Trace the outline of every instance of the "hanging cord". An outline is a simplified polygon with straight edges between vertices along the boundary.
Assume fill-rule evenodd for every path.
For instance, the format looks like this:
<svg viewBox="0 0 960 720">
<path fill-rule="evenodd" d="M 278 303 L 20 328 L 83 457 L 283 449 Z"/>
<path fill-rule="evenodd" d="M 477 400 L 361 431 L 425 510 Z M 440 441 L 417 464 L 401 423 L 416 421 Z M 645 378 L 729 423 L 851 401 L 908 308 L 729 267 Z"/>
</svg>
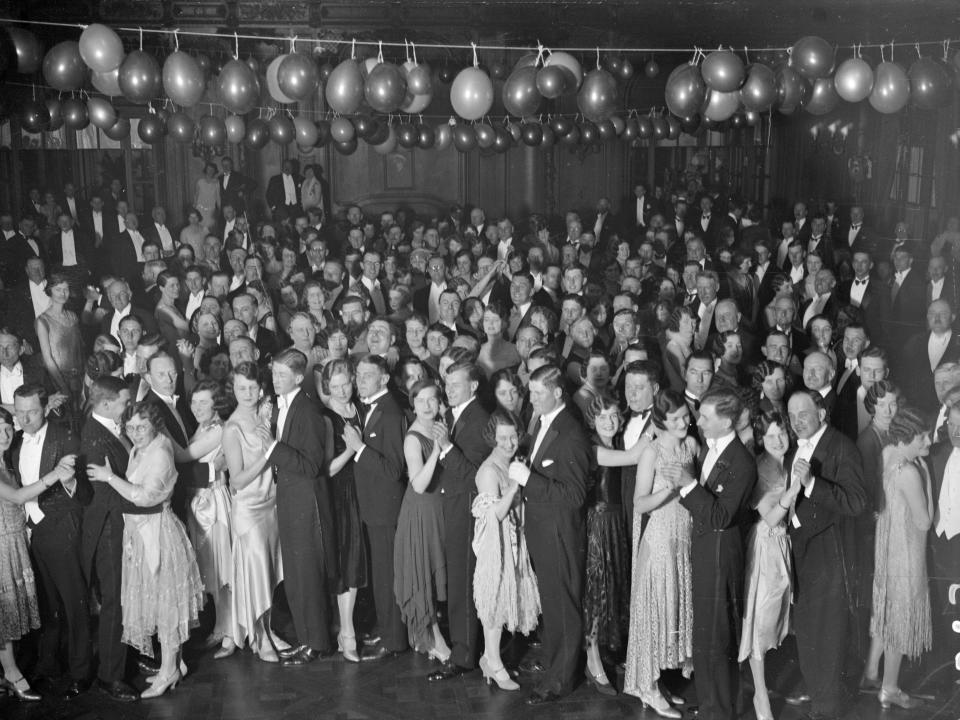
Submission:
<svg viewBox="0 0 960 720">
<path fill-rule="evenodd" d="M 175 52 L 179 52 L 179 41 L 178 30 L 180 29 L 175 29 L 173 32 L 174 43 L 175 47 Z"/>
<path fill-rule="evenodd" d="M 477 43 L 471 43 L 473 58 L 473 67 L 479 67 L 479 62 L 477 52 Z"/>
</svg>

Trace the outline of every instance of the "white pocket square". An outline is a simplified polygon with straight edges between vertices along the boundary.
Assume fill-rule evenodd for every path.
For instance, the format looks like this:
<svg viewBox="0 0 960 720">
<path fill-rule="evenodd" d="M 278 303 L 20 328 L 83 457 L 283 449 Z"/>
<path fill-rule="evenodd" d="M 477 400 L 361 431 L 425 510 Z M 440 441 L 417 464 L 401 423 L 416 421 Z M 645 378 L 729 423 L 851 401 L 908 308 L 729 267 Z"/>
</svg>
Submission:
<svg viewBox="0 0 960 720">
<path fill-rule="evenodd" d="M 374 438 L 378 436 L 377 435 L 376 433 L 370 433 L 369 436 L 370 438 Z"/>
<path fill-rule="evenodd" d="M 545 468 L 546 467 L 548 467 L 552 465 L 554 461 L 551 459 L 545 459 L 541 462 L 541 466 Z"/>
</svg>

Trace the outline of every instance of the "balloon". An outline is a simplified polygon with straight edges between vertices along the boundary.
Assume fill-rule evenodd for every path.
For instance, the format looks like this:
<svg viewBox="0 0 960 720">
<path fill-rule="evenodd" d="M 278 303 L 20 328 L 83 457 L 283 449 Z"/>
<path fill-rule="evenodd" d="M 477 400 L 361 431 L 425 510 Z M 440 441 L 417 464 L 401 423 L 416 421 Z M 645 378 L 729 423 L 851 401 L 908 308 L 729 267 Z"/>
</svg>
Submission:
<svg viewBox="0 0 960 720">
<path fill-rule="evenodd" d="M 708 90 L 702 109 L 702 113 L 705 118 L 716 122 L 721 122 L 728 119 L 736 112 L 739 107 L 739 93 L 735 91 L 731 92 L 721 92 L 714 90 Z"/>
<path fill-rule="evenodd" d="M 400 108 L 401 112 L 414 114 L 419 113 L 426 109 L 429 105 L 433 98 L 432 94 L 422 94 L 413 95 L 408 91 L 404 99 L 404 103 Z"/>
<path fill-rule="evenodd" d="M 394 151 L 398 143 L 398 136 L 394 126 L 384 125 L 386 133 L 385 139 L 374 146 L 374 151 L 382 155 L 386 155 Z"/>
<path fill-rule="evenodd" d="M 20 110 L 20 121 L 23 127 L 30 132 L 34 133 L 38 133 L 44 130 L 50 121 L 50 114 L 45 104 L 31 99 L 23 103 Z"/>
<path fill-rule="evenodd" d="M 258 60 L 253 56 L 249 55 L 244 61 L 250 68 L 255 74 L 259 74 L 260 70 L 260 64 Z"/>
<path fill-rule="evenodd" d="M 175 104 L 185 107 L 193 107 L 202 99 L 205 88 L 204 72 L 195 59 L 183 51 L 176 51 L 167 57 L 164 63 L 162 74 L 162 82 L 165 93 Z"/>
<path fill-rule="evenodd" d="M 660 69 L 659 65 L 655 59 L 651 58 L 644 66 L 644 73 L 646 77 L 651 79 L 656 77 L 659 75 Z"/>
<path fill-rule="evenodd" d="M 111 127 L 104 130 L 104 134 L 111 139 L 115 141 L 120 141 L 129 136 L 131 128 L 130 120 L 125 117 L 118 117 L 116 123 Z"/>
<path fill-rule="evenodd" d="M 224 66 L 219 75 L 218 84 L 219 95 L 222 103 L 230 112 L 237 114 L 244 114 L 250 111 L 255 105 L 259 97 L 260 89 L 256 76 L 244 62 L 236 59 L 230 59 Z"/>
<path fill-rule="evenodd" d="M 543 137 L 541 142 L 540 147 L 545 149 L 553 146 L 556 142 L 556 135 L 549 124 L 544 124 L 542 127 L 542 133 Z"/>
<path fill-rule="evenodd" d="M 612 139 L 617 135 L 611 119 L 605 118 L 596 123 L 599 139 L 599 140 L 604 141 Z"/>
<path fill-rule="evenodd" d="M 668 78 L 665 91 L 665 99 L 668 109 L 674 114 L 681 117 L 687 117 L 698 111 L 705 98 L 706 88 L 699 68 L 696 64 L 686 63 L 675 68 Z"/>
<path fill-rule="evenodd" d="M 436 132 L 436 141 L 435 148 L 438 150 L 446 150 L 452 143 L 453 139 L 453 135 L 451 127 L 445 123 L 438 126 Z"/>
<path fill-rule="evenodd" d="M 456 149 L 462 153 L 468 152 L 474 149 L 477 145 L 477 135 L 471 126 L 459 123 L 453 129 L 453 139 Z"/>
<path fill-rule="evenodd" d="M 59 43 L 49 50 L 43 60 L 43 76 L 48 85 L 59 91 L 67 92 L 78 90 L 83 83 L 85 72 L 85 67 L 79 53 L 79 47 L 77 41 L 68 40 Z"/>
<path fill-rule="evenodd" d="M 498 125 L 494 130 L 495 139 L 494 140 L 493 150 L 498 153 L 503 153 L 509 150 L 512 144 L 512 137 L 509 131 L 501 125 Z"/>
<path fill-rule="evenodd" d="M 799 107 L 806 97 L 809 91 L 809 83 L 796 71 L 790 67 L 785 66 L 776 71 L 779 110 L 781 114 L 790 115 Z"/>
<path fill-rule="evenodd" d="M 138 124 L 137 133 L 141 141 L 148 144 L 154 144 L 161 141 L 165 132 L 165 125 L 157 115 L 151 114 L 141 119 Z"/>
<path fill-rule="evenodd" d="M 614 75 L 618 74 L 623 62 L 623 58 L 617 55 L 608 55 L 605 59 L 606 68 Z"/>
<path fill-rule="evenodd" d="M 797 41 L 791 50 L 789 64 L 804 77 L 811 81 L 828 75 L 832 72 L 835 62 L 835 48 L 824 39 L 816 36 L 806 36 Z"/>
<path fill-rule="evenodd" d="M 284 58 L 278 67 L 277 74 L 279 89 L 285 95 L 295 100 L 304 100 L 317 88 L 319 81 L 319 73 L 314 59 L 310 56 L 300 53 L 291 53 Z"/>
<path fill-rule="evenodd" d="M 769 110 L 777 99 L 777 80 L 776 75 L 772 69 L 766 65 L 755 62 L 746 68 L 746 78 L 740 90 L 740 101 L 748 111 L 763 112 Z"/>
<path fill-rule="evenodd" d="M 418 135 L 417 146 L 422 149 L 429 149 L 433 147 L 436 141 L 437 134 L 433 127 L 426 123 L 421 123 L 416 126 Z"/>
<path fill-rule="evenodd" d="M 347 59 L 338 64 L 331 74 L 325 89 L 325 96 L 327 103 L 331 110 L 345 114 L 352 114 L 358 109 L 364 96 L 364 84 L 359 65 L 354 59 Z"/>
<path fill-rule="evenodd" d="M 731 92 L 739 89 L 745 80 L 745 69 L 742 60 L 730 50 L 717 50 L 706 56 L 701 67 L 701 73 L 705 83 L 710 88 L 719 92 Z"/>
<path fill-rule="evenodd" d="M 804 106 L 807 112 L 817 116 L 824 115 L 834 110 L 839 103 L 840 98 L 835 89 L 834 83 L 832 78 L 827 77 L 818 79 L 814 82 L 813 89 Z"/>
<path fill-rule="evenodd" d="M 330 143 L 331 138 L 330 127 L 330 122 L 326 120 L 320 120 L 315 123 L 317 130 L 318 137 L 316 143 L 316 147 L 323 147 Z"/>
<path fill-rule="evenodd" d="M 613 127 L 615 136 L 617 137 L 621 136 L 624 131 L 626 124 L 625 120 L 621 116 L 617 115 L 613 115 L 610 119 L 610 122 Z"/>
<path fill-rule="evenodd" d="M 513 69 L 514 71 L 522 67 L 536 67 L 538 56 L 535 52 L 521 56 L 515 64 Z"/>
<path fill-rule="evenodd" d="M 517 117 L 525 117 L 537 113 L 541 100 L 541 95 L 537 85 L 538 71 L 531 65 L 514 70 L 507 79 L 503 86 L 501 95 L 504 106 L 508 113 Z"/>
<path fill-rule="evenodd" d="M 348 118 L 337 118 L 331 122 L 331 139 L 337 143 L 345 143 L 355 136 L 355 127 Z"/>
<path fill-rule="evenodd" d="M 312 120 L 301 117 L 297 117 L 293 119 L 296 141 L 299 146 L 306 148 L 312 148 L 316 143 L 318 139 L 318 132 L 316 124 Z"/>
<path fill-rule="evenodd" d="M 450 92 L 450 102 L 455 112 L 461 117 L 467 120 L 478 120 L 490 111 L 494 98 L 493 84 L 488 75 L 477 67 L 468 67 L 459 72 L 453 82 Z"/>
<path fill-rule="evenodd" d="M 595 143 L 599 141 L 599 132 L 596 124 L 589 120 L 586 120 L 579 124 L 580 130 L 581 140 L 584 145 L 587 145 Z"/>
<path fill-rule="evenodd" d="M 581 134 L 579 127 L 574 124 L 568 133 L 560 138 L 560 141 L 564 144 L 570 146 L 575 146 L 580 142 Z"/>
<path fill-rule="evenodd" d="M 550 122 L 552 129 L 557 137 L 561 138 L 569 132 L 573 125 L 572 121 L 567 118 L 562 117 L 552 118 Z"/>
<path fill-rule="evenodd" d="M 198 121 L 198 133 L 200 142 L 209 146 L 217 146 L 223 144 L 226 138 L 226 128 L 224 123 L 221 119 L 211 115 L 205 115 Z"/>
<path fill-rule="evenodd" d="M 493 64 L 490 71 L 493 79 L 504 80 L 507 76 L 507 65 L 503 62 L 498 61 Z"/>
<path fill-rule="evenodd" d="M 246 125 L 242 117 L 235 115 L 230 115 L 225 118 L 224 122 L 227 142 L 234 144 L 238 144 L 243 141 L 246 133 Z"/>
<path fill-rule="evenodd" d="M 398 66 L 392 63 L 383 62 L 378 64 L 370 73 L 365 83 L 364 94 L 367 101 L 373 109 L 383 113 L 392 113 L 399 109 L 404 102 L 407 90 L 407 84 L 404 71 Z"/>
<path fill-rule="evenodd" d="M 564 67 L 557 65 L 540 68 L 536 73 L 536 89 L 544 98 L 553 99 L 559 97 L 569 90 L 568 83 L 572 83 L 572 76 Z"/>
<path fill-rule="evenodd" d="M 116 97 L 123 94 L 119 85 L 119 67 L 103 73 L 95 71 L 91 73 L 91 84 L 100 92 L 111 97 Z"/>
<path fill-rule="evenodd" d="M 353 119 L 353 123 L 356 133 L 361 139 L 368 140 L 380 129 L 380 125 L 377 119 L 370 116 L 362 115 Z"/>
<path fill-rule="evenodd" d="M 587 73 L 577 96 L 577 103 L 580 110 L 587 119 L 596 121 L 606 118 L 614 111 L 617 98 L 617 87 L 615 79 L 608 71 L 601 69 L 595 69 Z"/>
<path fill-rule="evenodd" d="M 381 62 L 375 57 L 369 57 L 364 60 L 361 65 L 361 72 L 365 80 L 373 70 Z"/>
<path fill-rule="evenodd" d="M 65 126 L 71 130 L 81 130 L 85 128 L 89 125 L 89 114 L 86 104 L 82 101 L 76 98 L 67 98 L 62 103 L 62 110 Z"/>
<path fill-rule="evenodd" d="M 629 59 L 624 59 L 619 71 L 618 75 L 621 80 L 626 81 L 630 80 L 634 74 L 634 69 L 633 65 Z M 658 68 L 656 72 L 660 72 Z"/>
<path fill-rule="evenodd" d="M 417 145 L 419 139 L 419 135 L 412 123 L 402 123 L 397 128 L 397 136 L 399 145 L 404 148 L 411 149 Z"/>
<path fill-rule="evenodd" d="M 631 141 L 639 137 L 639 129 L 638 122 L 636 118 L 631 117 L 626 120 L 624 129 L 621 136 L 624 140 Z"/>
<path fill-rule="evenodd" d="M 394 134 L 394 140 L 396 139 L 395 129 L 387 122 L 380 123 L 376 121 L 374 131 L 367 139 L 368 144 L 374 146 L 381 145 L 389 139 L 392 131 Z M 394 141 L 394 145 L 397 143 Z"/>
<path fill-rule="evenodd" d="M 193 119 L 186 112 L 180 111 L 171 114 L 167 121 L 167 127 L 168 135 L 178 142 L 184 144 L 193 143 L 195 127 Z"/>
<path fill-rule="evenodd" d="M 733 115 L 730 119 L 729 123 L 732 128 L 737 129 L 744 127 L 745 123 L 744 114 L 739 112 Z"/>
<path fill-rule="evenodd" d="M 637 118 L 637 138 L 648 138 L 654 136 L 654 125 L 651 116 L 641 116 Z"/>
<path fill-rule="evenodd" d="M 90 122 L 102 130 L 110 129 L 116 123 L 117 115 L 113 105 L 105 99 L 97 97 L 92 97 L 87 100 L 87 106 Z"/>
<path fill-rule="evenodd" d="M 874 82 L 873 70 L 865 60 L 857 57 L 848 59 L 841 63 L 834 74 L 834 84 L 838 95 L 844 100 L 850 102 L 859 102 L 867 98 L 872 90 Z"/>
<path fill-rule="evenodd" d="M 125 98 L 136 103 L 143 104 L 158 96 L 162 82 L 162 73 L 159 65 L 152 55 L 140 50 L 135 50 L 128 54 L 119 67 L 118 84 Z"/>
<path fill-rule="evenodd" d="M 438 76 L 441 82 L 447 84 L 451 83 L 454 78 L 456 72 L 455 68 L 449 66 L 449 65 L 445 65 L 438 71 Z"/>
<path fill-rule="evenodd" d="M 324 62 L 319 69 L 319 74 L 320 82 L 327 82 L 334 68 L 331 62 Z"/>
<path fill-rule="evenodd" d="M 64 119 L 62 109 L 62 104 L 60 100 L 56 98 L 49 98 L 43 101 L 49 114 L 49 120 L 45 129 L 49 131 L 55 131 L 64 125 Z"/>
<path fill-rule="evenodd" d="M 875 85 L 869 97 L 869 104 L 879 112 L 886 114 L 897 112 L 905 106 L 910 96 L 910 82 L 904 70 L 898 65 L 889 61 L 879 63 L 875 71 Z"/>
<path fill-rule="evenodd" d="M 432 95 L 433 91 L 432 73 L 429 66 L 425 64 L 416 64 L 409 60 L 404 66 L 407 84 L 408 93 L 415 95 Z"/>
<path fill-rule="evenodd" d="M 701 116 L 697 113 L 689 117 L 682 118 L 680 122 L 680 127 L 683 132 L 692 135 L 696 133 L 700 128 L 702 121 Z"/>
<path fill-rule="evenodd" d="M 568 88 L 569 93 L 578 90 L 583 80 L 583 72 L 580 63 L 571 54 L 564 52 L 556 52 L 551 54 L 544 62 L 544 66 L 550 66 L 559 65 L 569 70 L 572 74 L 575 81 L 574 85 Z"/>
<path fill-rule="evenodd" d="M 283 114 L 279 114 L 271 118 L 268 123 L 270 139 L 279 144 L 284 145 L 290 144 L 295 138 L 296 134 L 295 127 L 291 119 L 287 116 Z"/>
<path fill-rule="evenodd" d="M 94 23 L 86 27 L 81 34 L 78 45 L 80 56 L 89 68 L 95 72 L 106 73 L 119 67 L 124 53 L 122 41 L 112 29 L 102 24 Z"/>
<path fill-rule="evenodd" d="M 268 65 L 265 75 L 268 92 L 272 99 L 282 104 L 289 104 L 294 102 L 293 98 L 285 94 L 281 89 L 279 85 L 279 67 L 288 55 L 282 54 L 272 60 Z"/>
<path fill-rule="evenodd" d="M 522 140 L 525 144 L 531 147 L 535 147 L 540 145 L 543 139 L 543 131 L 542 126 L 538 123 L 528 123 L 523 125 L 521 130 Z"/>
<path fill-rule="evenodd" d="M 679 119 L 672 115 L 670 115 L 666 120 L 668 127 L 668 138 L 672 140 L 679 138 L 681 128 Z"/>
<path fill-rule="evenodd" d="M 949 92 L 952 82 L 951 78 L 942 64 L 928 57 L 923 57 L 914 62 L 909 71 L 908 75 L 910 83 L 910 98 L 913 105 L 923 110 L 931 110 L 939 108 L 949 100 Z"/>
<path fill-rule="evenodd" d="M 760 120 L 760 116 L 758 112 L 753 111 L 749 111 L 744 114 L 744 121 L 747 127 L 755 127 Z"/>
<path fill-rule="evenodd" d="M 269 140 L 269 127 L 265 120 L 258 118 L 248 121 L 247 126 L 245 140 L 245 144 L 253 149 L 261 149 L 266 145 Z"/>
<path fill-rule="evenodd" d="M 478 148 L 487 149 L 493 146 L 496 139 L 496 135 L 493 128 L 489 125 L 484 123 L 481 123 L 474 128 Z"/>
<path fill-rule="evenodd" d="M 195 60 L 197 65 L 200 69 L 205 80 L 211 73 L 213 69 L 212 62 L 207 54 L 201 53 L 197 53 Z"/>
<path fill-rule="evenodd" d="M 6 28 L 13 44 L 16 56 L 16 70 L 22 74 L 32 74 L 40 70 L 44 58 L 43 53 L 43 47 L 40 41 L 34 33 L 17 27 L 10 26 Z"/>
<path fill-rule="evenodd" d="M 355 136 L 345 143 L 334 143 L 334 147 L 338 153 L 346 156 L 354 153 L 358 147 L 358 142 Z"/>
<path fill-rule="evenodd" d="M 654 139 L 657 141 L 663 140 L 667 138 L 669 134 L 669 125 L 666 119 L 661 116 L 652 117 L 653 135 Z"/>
</svg>

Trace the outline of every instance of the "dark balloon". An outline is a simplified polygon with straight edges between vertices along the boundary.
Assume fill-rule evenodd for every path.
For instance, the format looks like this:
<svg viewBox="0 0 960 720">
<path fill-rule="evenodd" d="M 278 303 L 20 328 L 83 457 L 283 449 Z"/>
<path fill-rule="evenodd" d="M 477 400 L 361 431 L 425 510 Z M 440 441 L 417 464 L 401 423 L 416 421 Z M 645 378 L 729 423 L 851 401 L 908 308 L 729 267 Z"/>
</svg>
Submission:
<svg viewBox="0 0 960 720">
<path fill-rule="evenodd" d="M 452 128 L 448 124 L 445 123 L 438 126 L 436 130 L 436 144 L 435 146 L 437 150 L 445 150 L 452 144 L 453 138 Z"/>
<path fill-rule="evenodd" d="M 700 114 L 695 114 L 689 117 L 681 118 L 680 125 L 682 131 L 687 134 L 692 135 L 699 131 L 702 121 Z"/>
<path fill-rule="evenodd" d="M 550 123 L 552 129 L 558 138 L 561 138 L 568 133 L 573 126 L 572 121 L 567 118 L 561 117 L 551 118 Z"/>
<path fill-rule="evenodd" d="M 599 139 L 602 141 L 613 139 L 616 135 L 615 127 L 611 119 L 607 118 L 596 123 Z"/>
<path fill-rule="evenodd" d="M 163 87 L 167 95 L 174 103 L 186 107 L 193 107 L 202 99 L 205 88 L 204 72 L 193 57 L 181 51 L 175 51 L 166 58 L 163 65 L 162 78 Z"/>
<path fill-rule="evenodd" d="M 604 64 L 609 71 L 614 75 L 618 74 L 623 62 L 623 58 L 618 55 L 607 55 L 604 61 Z"/>
<path fill-rule="evenodd" d="M 507 65 L 503 62 L 498 61 L 494 63 L 491 67 L 491 76 L 495 79 L 502 80 L 507 77 Z"/>
<path fill-rule="evenodd" d="M 112 127 L 104 130 L 104 134 L 111 139 L 115 141 L 120 141 L 126 138 L 130 135 L 131 127 L 130 120 L 125 117 L 119 117 Z"/>
<path fill-rule="evenodd" d="M 219 74 L 218 85 L 219 96 L 222 103 L 230 112 L 243 115 L 248 112 L 255 106 L 260 94 L 260 86 L 256 76 L 244 62 L 232 58 L 224 66 Z"/>
<path fill-rule="evenodd" d="M 334 143 L 335 150 L 342 155 L 347 156 L 352 154 L 358 149 L 358 142 L 356 137 L 352 137 L 349 141 L 341 143 L 339 142 Z"/>
<path fill-rule="evenodd" d="M 628 59 L 624 59 L 617 77 L 621 80 L 626 81 L 630 80 L 633 76 L 635 71 L 632 62 Z"/>
<path fill-rule="evenodd" d="M 558 65 L 551 65 L 539 69 L 536 73 L 536 88 L 540 95 L 546 98 L 551 99 L 559 97 L 569 90 L 568 84 L 570 76 L 566 73 L 564 68 Z"/>
<path fill-rule="evenodd" d="M 932 58 L 919 58 L 910 68 L 908 75 L 910 83 L 910 99 L 913 105 L 923 110 L 933 110 L 943 106 L 950 98 L 952 79 L 943 65 Z"/>
<path fill-rule="evenodd" d="M 525 123 L 521 129 L 521 137 L 524 144 L 533 147 L 539 146 L 542 142 L 543 138 L 543 127 L 538 123 Z"/>
<path fill-rule="evenodd" d="M 287 115 L 279 114 L 271 118 L 268 124 L 270 139 L 281 145 L 291 144 L 296 138 L 296 130 L 292 120 Z"/>
<path fill-rule="evenodd" d="M 621 138 L 627 141 L 631 141 L 639 137 L 639 126 L 636 118 L 630 117 L 625 122 L 624 130 L 621 134 Z"/>
<path fill-rule="evenodd" d="M 580 123 L 580 130 L 581 140 L 584 145 L 589 145 L 600 141 L 599 131 L 596 124 L 588 119 Z"/>
<path fill-rule="evenodd" d="M 458 123 L 453 129 L 453 139 L 456 149 L 462 153 L 468 152 L 474 149 L 477 145 L 477 136 L 472 126 L 461 123 Z"/>
<path fill-rule="evenodd" d="M 445 65 L 438 71 L 438 76 L 441 82 L 448 84 L 453 80 L 456 74 L 456 69 L 449 66 L 450 65 Z M 468 148 L 468 150 L 473 148 Z"/>
<path fill-rule="evenodd" d="M 165 125 L 157 115 L 148 115 L 140 120 L 138 124 L 137 134 L 142 142 L 149 144 L 154 144 L 161 141 L 165 133 Z"/>
<path fill-rule="evenodd" d="M 828 77 L 818 79 L 814 82 L 812 91 L 808 97 L 804 106 L 805 110 L 811 114 L 817 116 L 828 114 L 834 110 L 839 103 L 840 98 L 836 91 L 833 78 Z"/>
<path fill-rule="evenodd" d="M 615 137 L 621 136 L 624 131 L 626 123 L 622 117 L 618 115 L 613 115 L 610 119 L 611 124 L 614 130 Z"/>
<path fill-rule="evenodd" d="M 171 114 L 167 122 L 167 134 L 177 142 L 185 144 L 193 142 L 195 127 L 193 119 L 189 115 L 181 111 Z"/>
<path fill-rule="evenodd" d="M 754 63 L 746 68 L 746 79 L 739 92 L 741 104 L 749 111 L 764 112 L 770 109 L 777 98 L 777 78 L 775 72 L 765 64 Z"/>
<path fill-rule="evenodd" d="M 393 139 L 393 146 L 395 147 L 397 139 L 395 129 L 390 126 L 387 122 L 377 123 L 377 128 L 366 142 L 376 148 L 383 146 L 392 137 Z M 394 150 L 391 146 L 387 152 Z"/>
<path fill-rule="evenodd" d="M 268 143 L 270 135 L 267 122 L 259 118 L 254 118 L 247 123 L 247 133 L 244 141 L 247 146 L 253 149 L 261 149 Z"/>
<path fill-rule="evenodd" d="M 383 62 L 377 65 L 370 73 L 365 83 L 364 92 L 366 100 L 374 110 L 384 113 L 393 113 L 404 103 L 407 90 L 407 84 L 406 75 L 402 68 L 392 63 Z"/>
<path fill-rule="evenodd" d="M 745 80 L 745 70 L 743 62 L 736 54 L 728 50 L 718 50 L 709 53 L 702 63 L 701 72 L 704 81 L 708 87 L 716 91 L 727 93 L 738 90 Z"/>
<path fill-rule="evenodd" d="M 644 66 L 644 73 L 647 78 L 654 78 L 658 76 L 660 71 L 659 65 L 655 59 L 651 58 Z"/>
<path fill-rule="evenodd" d="M 433 147 L 436 141 L 436 132 L 432 126 L 426 123 L 421 123 L 416 126 L 417 132 L 417 147 L 424 149 L 429 149 Z"/>
<path fill-rule="evenodd" d="M 637 118 L 637 136 L 640 138 L 651 138 L 654 134 L 654 126 L 652 118 L 648 116 L 641 116 Z"/>
<path fill-rule="evenodd" d="M 43 60 L 43 75 L 48 85 L 59 91 L 67 92 L 78 90 L 81 86 L 85 77 L 86 69 L 79 52 L 79 46 L 76 41 L 68 40 L 59 43 L 49 50 Z"/>
<path fill-rule="evenodd" d="M 318 137 L 316 143 L 315 143 L 317 147 L 325 147 L 331 140 L 331 128 L 329 120 L 318 120 L 316 123 Z"/>
<path fill-rule="evenodd" d="M 658 141 L 666 139 L 669 135 L 669 126 L 667 120 L 661 116 L 657 116 L 652 119 L 653 133 L 654 139 Z"/>
<path fill-rule="evenodd" d="M 604 69 L 596 69 L 586 73 L 577 96 L 577 104 L 582 114 L 590 120 L 596 122 L 609 116 L 616 108 L 618 89 L 614 77 Z"/>
<path fill-rule="evenodd" d="M 474 129 L 478 146 L 482 149 L 487 149 L 493 147 L 496 139 L 496 135 L 493 127 L 485 123 L 477 124 Z"/>
<path fill-rule="evenodd" d="M 112 104 L 107 99 L 96 97 L 90 97 L 87 101 L 87 109 L 91 123 L 100 129 L 105 130 L 111 128 L 116 123 L 117 117 L 116 111 Z"/>
<path fill-rule="evenodd" d="M 203 53 L 198 53 L 194 58 L 196 63 L 204 77 L 205 78 L 211 75 L 213 70 L 213 65 L 209 56 Z"/>
<path fill-rule="evenodd" d="M 28 100 L 22 104 L 20 114 L 20 120 L 23 127 L 30 132 L 34 133 L 38 133 L 46 129 L 50 121 L 50 114 L 48 108 L 44 103 L 33 100 Z"/>
<path fill-rule="evenodd" d="M 879 112 L 886 114 L 898 112 L 906 105 L 910 94 L 910 83 L 906 73 L 898 64 L 888 61 L 879 63 L 875 71 L 875 83 L 868 100 L 871 106 Z"/>
<path fill-rule="evenodd" d="M 386 155 L 395 151 L 398 144 L 398 140 L 396 130 L 392 125 L 383 125 L 383 129 L 376 139 L 381 141 L 373 146 L 374 151 L 381 155 Z M 379 139 L 382 134 L 382 140 Z"/>
<path fill-rule="evenodd" d="M 562 136 L 560 140 L 564 144 L 568 146 L 574 146 L 580 143 L 581 136 L 581 132 L 579 127 L 575 124 L 570 127 L 569 132 Z"/>
<path fill-rule="evenodd" d="M 668 109 L 674 114 L 680 117 L 687 117 L 698 111 L 705 98 L 707 88 L 698 66 L 690 63 L 684 63 L 673 70 L 667 80 L 665 94 L 665 98 Z"/>
<path fill-rule="evenodd" d="M 331 122 L 331 137 L 334 143 L 346 143 L 355 136 L 355 128 L 353 124 L 348 118 L 337 118 Z"/>
<path fill-rule="evenodd" d="M 412 123 L 401 123 L 397 128 L 397 133 L 398 143 L 402 148 L 410 149 L 416 146 L 419 140 L 419 135 Z"/>
<path fill-rule="evenodd" d="M 811 81 L 825 77 L 833 71 L 835 62 L 835 50 L 833 46 L 822 38 L 815 36 L 808 36 L 802 38 L 795 43 L 789 56 L 789 64 L 801 75 Z"/>
<path fill-rule="evenodd" d="M 744 119 L 746 126 L 750 127 L 754 127 L 758 124 L 760 120 L 760 114 L 754 111 L 749 111 L 744 114 Z"/>
<path fill-rule="evenodd" d="M 238 144 L 242 142 L 246 134 L 246 123 L 242 117 L 235 115 L 230 115 L 225 118 L 224 122 L 227 142 L 234 144 Z"/>
<path fill-rule="evenodd" d="M 502 88 L 502 100 L 505 108 L 508 113 L 517 117 L 525 117 L 533 115 L 537 112 L 542 98 L 537 86 L 537 69 L 531 66 L 524 66 L 513 71 L 507 79 Z"/>
<path fill-rule="evenodd" d="M 556 135 L 549 123 L 542 125 L 542 139 L 540 147 L 545 149 L 553 146 L 556 142 Z"/>
<path fill-rule="evenodd" d="M 514 142 L 511 134 L 506 128 L 499 124 L 494 130 L 495 138 L 493 148 L 494 151 L 498 153 L 504 153 L 508 151 Z"/>
<path fill-rule="evenodd" d="M 33 74 L 39 71 L 44 60 L 43 45 L 34 33 L 14 26 L 6 27 L 15 51 L 17 72 L 23 74 Z"/>
<path fill-rule="evenodd" d="M 780 113 L 787 115 L 792 114 L 806 98 L 810 89 L 810 85 L 800 74 L 790 67 L 784 66 L 779 69 L 776 74 L 778 93 L 778 108 Z"/>
<path fill-rule="evenodd" d="M 62 102 L 57 98 L 49 98 L 45 100 L 45 104 L 50 115 L 50 118 L 48 123 L 46 129 L 50 131 L 55 131 L 64 125 L 64 119 L 62 109 Z"/>
<path fill-rule="evenodd" d="M 369 138 L 378 128 L 379 123 L 373 117 L 365 115 L 359 115 L 352 120 L 355 127 L 357 135 L 364 140 L 368 140 Z"/>
<path fill-rule="evenodd" d="M 209 146 L 218 146 L 224 144 L 226 140 L 226 127 L 224 121 L 217 117 L 210 115 L 201 117 L 198 123 L 198 134 L 200 142 Z"/>
<path fill-rule="evenodd" d="M 86 104 L 77 98 L 67 98 L 62 103 L 62 110 L 65 126 L 71 130 L 81 130 L 85 128 L 89 125 L 89 119 L 88 110 Z"/>
<path fill-rule="evenodd" d="M 143 51 L 136 50 L 129 53 L 120 64 L 118 76 L 118 85 L 125 98 L 135 103 L 144 104 L 159 96 L 162 83 L 162 73 L 159 65 L 153 56 Z"/>
<path fill-rule="evenodd" d="M 675 141 L 680 136 L 681 128 L 679 119 L 672 115 L 671 115 L 666 118 L 668 126 L 668 138 Z"/>
<path fill-rule="evenodd" d="M 304 100 L 317 88 L 319 81 L 319 72 L 313 57 L 300 53 L 293 52 L 287 55 L 280 64 L 278 70 L 278 85 L 283 94 L 295 100 Z"/>
<path fill-rule="evenodd" d="M 329 62 L 324 62 L 319 69 L 319 77 L 321 82 L 326 82 L 329 78 L 333 72 L 334 68 L 333 64 Z"/>
</svg>

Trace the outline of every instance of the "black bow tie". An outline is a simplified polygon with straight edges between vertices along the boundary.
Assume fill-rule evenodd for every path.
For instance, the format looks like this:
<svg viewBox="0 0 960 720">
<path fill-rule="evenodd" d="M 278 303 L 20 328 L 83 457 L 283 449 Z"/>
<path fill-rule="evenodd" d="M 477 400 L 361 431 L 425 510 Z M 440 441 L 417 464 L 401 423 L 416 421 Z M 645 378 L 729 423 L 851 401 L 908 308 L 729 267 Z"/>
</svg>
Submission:
<svg viewBox="0 0 960 720">
<path fill-rule="evenodd" d="M 709 221 L 709 220 L 711 216 L 709 215 L 703 215 L 702 218 L 702 220 Z"/>
<path fill-rule="evenodd" d="M 859 224 L 857 225 L 852 225 L 851 228 L 852 230 L 857 231 L 859 230 L 861 226 Z"/>
<path fill-rule="evenodd" d="M 652 410 L 650 407 L 646 409 L 641 411 L 630 411 L 630 419 L 636 418 L 640 418 L 644 423 L 649 416 Z"/>
<path fill-rule="evenodd" d="M 854 279 L 854 284 L 858 286 L 861 285 L 866 285 L 868 281 L 867 279 Z"/>
</svg>

